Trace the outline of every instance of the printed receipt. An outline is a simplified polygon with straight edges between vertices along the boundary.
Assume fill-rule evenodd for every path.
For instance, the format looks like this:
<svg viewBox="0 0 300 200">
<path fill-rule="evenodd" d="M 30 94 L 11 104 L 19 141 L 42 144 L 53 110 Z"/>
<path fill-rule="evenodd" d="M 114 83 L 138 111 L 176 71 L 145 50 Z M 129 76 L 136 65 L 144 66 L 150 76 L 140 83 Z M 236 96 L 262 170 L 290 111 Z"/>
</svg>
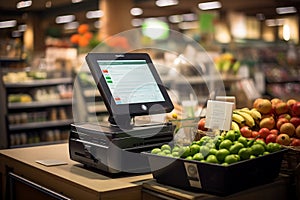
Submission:
<svg viewBox="0 0 300 200">
<path fill-rule="evenodd" d="M 207 106 L 206 119 L 205 127 L 210 129 L 217 130 L 223 130 L 227 131 L 231 129 L 232 114 L 234 103 L 230 102 L 218 101 L 212 100 L 208 100 Z"/>
</svg>

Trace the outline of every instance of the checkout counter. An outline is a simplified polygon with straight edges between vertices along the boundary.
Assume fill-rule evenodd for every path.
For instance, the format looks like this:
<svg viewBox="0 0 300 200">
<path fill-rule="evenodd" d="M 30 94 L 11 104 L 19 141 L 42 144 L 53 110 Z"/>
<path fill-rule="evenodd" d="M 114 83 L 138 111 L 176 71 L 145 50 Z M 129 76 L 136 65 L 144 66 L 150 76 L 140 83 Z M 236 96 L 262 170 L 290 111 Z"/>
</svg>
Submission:
<svg viewBox="0 0 300 200">
<path fill-rule="evenodd" d="M 218 200 L 222 199 L 233 200 L 244 199 L 242 200 L 252 199 L 260 200 L 282 199 L 280 200 L 290 199 L 290 177 L 282 175 L 272 183 L 248 189 L 244 191 L 224 197 L 221 197 L 204 193 L 187 191 L 157 183 L 153 178 L 151 174 L 113 174 L 105 172 L 94 171 L 83 167 L 81 163 L 71 160 L 69 155 L 68 144 L 58 144 L 54 145 L 32 147 L 0 150 L 0 170 L 1 184 L 0 199 L 71 199 L 78 200 L 111 199 L 134 200 L 143 199 L 147 200 L 170 199 L 181 199 Z M 43 161 L 48 162 L 49 167 L 36 162 Z"/>
</svg>

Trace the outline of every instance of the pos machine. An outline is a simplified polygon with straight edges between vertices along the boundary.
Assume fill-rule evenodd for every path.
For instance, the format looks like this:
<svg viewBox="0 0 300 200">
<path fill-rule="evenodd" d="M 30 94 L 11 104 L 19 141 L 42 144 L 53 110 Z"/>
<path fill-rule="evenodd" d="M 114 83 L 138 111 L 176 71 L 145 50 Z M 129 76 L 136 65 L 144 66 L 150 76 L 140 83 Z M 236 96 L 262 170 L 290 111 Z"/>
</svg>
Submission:
<svg viewBox="0 0 300 200">
<path fill-rule="evenodd" d="M 69 138 L 69 150 L 70 158 L 83 164 L 87 167 L 95 168 L 110 173 L 128 172 L 131 173 L 143 173 L 150 172 L 150 168 L 148 162 L 148 158 L 139 152 L 151 150 L 153 148 L 172 141 L 175 127 L 171 122 L 158 122 L 144 123 L 135 121 L 135 117 L 152 114 L 160 114 L 172 111 L 174 107 L 162 82 L 148 54 L 144 53 L 89 53 L 86 57 L 86 61 L 99 90 L 109 114 L 108 123 L 89 123 L 87 122 L 71 124 L 71 130 Z"/>
</svg>

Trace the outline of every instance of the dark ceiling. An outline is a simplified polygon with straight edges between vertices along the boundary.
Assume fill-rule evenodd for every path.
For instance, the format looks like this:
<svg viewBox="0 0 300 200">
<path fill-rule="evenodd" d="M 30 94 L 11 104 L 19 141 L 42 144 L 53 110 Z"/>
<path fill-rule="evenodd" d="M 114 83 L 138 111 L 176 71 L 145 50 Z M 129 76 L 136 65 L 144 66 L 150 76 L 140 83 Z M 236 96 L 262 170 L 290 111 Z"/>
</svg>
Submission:
<svg viewBox="0 0 300 200">
<path fill-rule="evenodd" d="M 38 13 L 41 18 L 50 18 L 58 15 L 85 12 L 89 10 L 96 10 L 99 6 L 99 0 L 84 0 L 80 3 L 72 4 L 70 0 L 51 0 L 52 4 L 51 8 L 46 8 L 45 5 L 48 0 L 33 0 L 32 6 L 28 8 L 16 9 L 16 4 L 21 0 L 10 0 L 8 1 L 0 0 L 0 20 L 9 20 L 13 18 L 17 18 L 25 20 L 23 16 L 27 13 L 33 12 Z M 258 13 L 263 13 L 267 19 L 270 18 L 279 17 L 275 10 L 276 7 L 285 6 L 295 6 L 300 13 L 300 0 L 231 0 L 219 0 L 223 5 L 219 12 L 224 13 L 228 11 L 237 11 L 242 12 L 248 15 L 254 16 Z M 133 0 L 134 7 L 141 7 L 144 11 L 142 16 L 138 16 L 142 18 L 148 17 L 167 16 L 176 14 L 180 14 L 194 12 L 200 12 L 197 6 L 199 2 L 205 2 L 208 0 L 179 0 L 179 5 L 160 8 L 155 5 L 155 0 Z M 84 20 L 82 16 L 82 20 Z"/>
</svg>

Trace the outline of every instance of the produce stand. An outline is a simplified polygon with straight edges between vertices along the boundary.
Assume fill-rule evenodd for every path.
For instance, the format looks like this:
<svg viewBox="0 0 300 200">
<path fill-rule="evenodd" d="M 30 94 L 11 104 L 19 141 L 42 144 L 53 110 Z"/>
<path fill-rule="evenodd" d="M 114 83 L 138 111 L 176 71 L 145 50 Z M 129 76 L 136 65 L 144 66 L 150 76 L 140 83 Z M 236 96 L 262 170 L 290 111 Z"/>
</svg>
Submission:
<svg viewBox="0 0 300 200">
<path fill-rule="evenodd" d="M 198 162 L 200 161 L 171 158 L 166 156 L 162 156 L 146 153 L 149 159 L 150 166 L 154 177 L 158 183 L 160 183 L 180 188 L 191 191 L 205 192 L 222 196 L 224 196 L 238 192 L 255 186 L 272 182 L 273 180 L 277 178 L 280 170 L 283 155 L 286 150 L 282 150 L 274 153 L 253 159 L 243 161 L 226 166 L 223 166 L 219 164 Z"/>
</svg>

